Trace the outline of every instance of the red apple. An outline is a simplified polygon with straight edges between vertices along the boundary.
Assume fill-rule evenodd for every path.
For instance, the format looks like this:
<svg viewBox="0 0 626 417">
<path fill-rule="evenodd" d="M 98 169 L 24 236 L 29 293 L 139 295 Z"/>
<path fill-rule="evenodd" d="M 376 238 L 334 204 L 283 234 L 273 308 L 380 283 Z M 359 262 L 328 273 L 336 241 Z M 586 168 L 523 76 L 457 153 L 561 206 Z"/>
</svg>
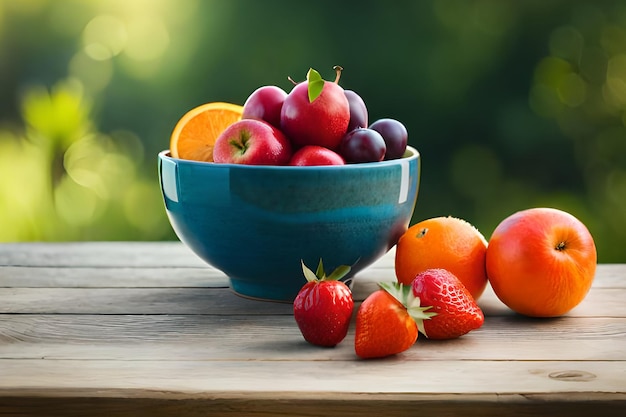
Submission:
<svg viewBox="0 0 626 417">
<path fill-rule="evenodd" d="M 297 166 L 308 166 L 331 165 L 343 165 L 346 163 L 341 155 L 325 147 L 313 145 L 308 145 L 301 148 L 294 153 L 288 165 Z"/>
<path fill-rule="evenodd" d="M 285 91 L 279 87 L 275 86 L 262 86 L 255 90 L 246 100 L 243 106 L 242 113 L 242 119 L 252 119 L 263 120 L 269 123 L 275 127 L 280 129 L 280 118 L 282 106 L 287 95 Z"/>
<path fill-rule="evenodd" d="M 488 279 L 495 293 L 501 301 L 514 311 L 524 315 L 538 317 L 553 317 L 563 315 L 579 304 L 584 299 L 590 288 L 595 274 L 597 259 L 596 247 L 589 231 L 581 221 L 569 213 L 554 208 L 532 208 L 515 213 L 503 220 L 495 229 L 489 241 L 486 254 L 486 266 Z"/>
<path fill-rule="evenodd" d="M 314 145 L 323 146 L 333 150 L 337 148 L 342 138 L 346 134 L 350 118 L 350 106 L 343 89 L 337 84 L 340 76 L 340 67 L 337 67 L 337 77 L 334 82 L 324 81 L 316 70 L 310 69 L 307 75 L 307 81 L 296 84 L 284 101 L 281 113 L 281 129 L 290 140 L 297 146 Z"/>
<path fill-rule="evenodd" d="M 266 122 L 253 119 L 243 119 L 232 124 L 221 133 L 216 140 L 213 151 L 214 163 L 229 163 L 255 165 L 285 165 L 290 160 L 292 153 L 291 144 L 281 131 Z"/>
</svg>

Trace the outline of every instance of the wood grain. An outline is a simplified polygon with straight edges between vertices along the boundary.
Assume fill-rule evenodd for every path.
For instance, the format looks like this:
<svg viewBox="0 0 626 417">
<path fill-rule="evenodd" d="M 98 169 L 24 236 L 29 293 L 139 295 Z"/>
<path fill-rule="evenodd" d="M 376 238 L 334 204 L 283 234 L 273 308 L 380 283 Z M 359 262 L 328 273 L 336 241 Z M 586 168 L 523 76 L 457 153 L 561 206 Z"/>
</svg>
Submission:
<svg viewBox="0 0 626 417">
<path fill-rule="evenodd" d="M 13 288 L 181 288 L 220 287 L 225 288 L 229 287 L 228 278 L 221 272 L 211 267 L 187 267 L 183 268 L 171 267 L 59 267 L 43 267 L 7 266 L 0 269 L 0 287 Z"/>
<path fill-rule="evenodd" d="M 180 268 L 195 267 L 206 267 L 205 263 L 190 250 L 180 242 L 60 242 L 32 243 L 5 243 L 0 245 L 0 265 L 11 266 L 98 267 L 106 268 L 113 267 L 176 267 Z"/>
<path fill-rule="evenodd" d="M 567 416 L 616 415 L 626 407 L 626 394 L 612 392 L 615 386 L 624 376 L 611 362 L 582 363 L 578 362 L 545 362 L 423 361 L 418 364 L 421 377 L 415 376 L 418 368 L 410 367 L 400 356 L 375 362 L 365 361 L 322 362 L 298 361 L 295 373 L 293 361 L 211 362 L 181 361 L 87 361 L 9 361 L 4 369 L 12 378 L 14 385 L 9 387 L 0 379 L 0 415 L 46 415 L 86 415 L 97 416 L 120 415 L 293 415 L 297 416 L 358 415 L 410 415 L 419 409 L 419 416 L 427 411 L 450 416 L 499 416 L 546 415 Z M 45 397 L 41 396 L 41 386 L 54 386 Z"/>
<path fill-rule="evenodd" d="M 238 296 L 229 289 L 221 287 L 215 288 L 198 287 L 194 288 L 170 288 L 0 288 L 0 313 L 41 314 L 51 313 L 58 314 L 165 314 L 244 314 L 292 314 L 288 303 L 258 301 Z M 626 305 L 623 301 L 623 291 L 603 288 L 597 288 L 590 292 L 585 300 L 577 307 L 568 313 L 567 316 L 604 317 L 626 317 Z M 480 298 L 479 303 L 486 315 L 513 315 L 489 290 Z M 374 286 L 366 291 L 355 291 L 361 301 Z"/>
<path fill-rule="evenodd" d="M 79 416 L 102 417 L 118 416 L 123 417 L 150 416 L 172 417 L 189 416 L 261 416 L 325 417 L 332 416 L 359 417 L 366 416 L 402 417 L 427 415 L 442 417 L 522 417 L 541 416 L 562 417 L 623 416 L 626 405 L 624 400 L 602 394 L 570 394 L 561 396 L 533 394 L 489 394 L 468 396 L 429 394 L 425 395 L 411 394 L 369 394 L 365 396 L 348 396 L 306 395 L 282 396 L 278 399 L 273 392 L 233 397 L 226 395 L 214 394 L 189 398 L 183 396 L 162 398 L 158 396 L 146 398 L 141 391 L 136 393 L 127 388 L 123 393 L 100 391 L 96 397 L 90 392 L 68 398 L 53 395 L 41 398 L 36 391 L 32 396 L 23 395 L 1 398 L 0 403 L 0 416 L 21 416 L 75 417 Z"/>
<path fill-rule="evenodd" d="M 299 394 L 315 398 L 321 396 L 340 398 L 368 394 L 413 394 L 422 395 L 455 393 L 468 399 L 475 395 L 494 394 L 539 394 L 590 393 L 610 395 L 615 392 L 616 383 L 623 381 L 625 370 L 617 368 L 614 361 L 494 361 L 420 360 L 408 367 L 405 353 L 394 357 L 375 361 L 357 360 L 334 361 L 298 360 L 296 369 L 294 361 L 200 361 L 173 359 L 165 361 L 140 360 L 136 361 L 82 360 L 8 360 L 3 363 L 3 373 L 12 377 L 0 379 L 0 389 L 8 393 L 29 392 L 43 386 L 69 390 L 143 390 L 146 397 L 180 394 L 190 396 L 209 392 L 218 395 L 245 396 L 257 393 L 287 398 Z M 587 375 L 576 382 L 559 375 Z M 416 375 L 417 370 L 429 377 L 425 379 Z M 626 393 L 622 392 L 617 398 L 626 399 Z"/>
<path fill-rule="evenodd" d="M 599 265 L 593 287 L 583 302 L 562 318 L 531 319 L 515 314 L 499 301 L 489 286 L 479 301 L 486 317 L 484 327 L 451 341 L 431 341 L 421 337 L 411 349 L 394 357 L 371 361 L 358 360 L 353 350 L 354 324 L 343 343 L 334 348 L 319 348 L 305 343 L 295 323 L 290 304 L 251 300 L 232 293 L 226 276 L 203 262 L 179 242 L 74 242 L 65 243 L 0 243 L 0 416 L 137 416 L 272 415 L 313 416 L 317 415 L 374 416 L 436 415 L 440 416 L 623 415 L 626 411 L 626 264 Z M 393 250 L 357 276 L 352 290 L 359 301 L 377 288 L 377 282 L 395 280 Z"/>
<path fill-rule="evenodd" d="M 26 315 L 15 317 L 0 314 L 0 359 L 38 359 L 121 360 L 171 360 L 173 355 L 190 360 L 249 360 L 253 351 L 255 360 L 356 360 L 353 349 L 354 323 L 345 341 L 333 349 L 321 349 L 310 345 L 304 341 L 291 315 L 218 316 L 210 315 L 64 315 Z M 516 316 L 488 317 L 483 327 L 461 338 L 449 341 L 436 341 L 419 338 L 417 343 L 402 356 L 406 360 L 591 360 L 599 359 L 626 361 L 626 321 L 620 318 L 563 318 L 546 321 L 521 318 Z"/>
</svg>

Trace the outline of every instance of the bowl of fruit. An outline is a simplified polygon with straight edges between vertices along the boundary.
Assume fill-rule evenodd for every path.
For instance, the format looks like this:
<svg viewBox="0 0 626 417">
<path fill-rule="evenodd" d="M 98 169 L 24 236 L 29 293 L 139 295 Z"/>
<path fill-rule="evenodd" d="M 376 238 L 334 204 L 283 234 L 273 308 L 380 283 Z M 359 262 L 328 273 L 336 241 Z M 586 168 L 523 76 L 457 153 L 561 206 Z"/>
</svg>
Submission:
<svg viewBox="0 0 626 417">
<path fill-rule="evenodd" d="M 292 302 L 305 282 L 301 264 L 316 266 L 321 259 L 327 271 L 346 265 L 351 269 L 344 279 L 350 282 L 358 272 L 384 255 L 407 229 L 415 207 L 420 179 L 420 155 L 416 149 L 407 145 L 407 129 L 397 120 L 386 118 L 369 124 L 366 106 L 357 94 L 338 86 L 339 72 L 334 82 L 323 80 L 315 70 L 309 70 L 306 81 L 296 83 L 289 94 L 275 86 L 263 86 L 254 91 L 242 105 L 217 102 L 208 103 L 191 110 L 180 119 L 172 133 L 169 149 L 158 154 L 158 171 L 165 209 L 172 227 L 179 239 L 204 261 L 227 275 L 232 289 L 239 295 L 258 299 Z"/>
</svg>

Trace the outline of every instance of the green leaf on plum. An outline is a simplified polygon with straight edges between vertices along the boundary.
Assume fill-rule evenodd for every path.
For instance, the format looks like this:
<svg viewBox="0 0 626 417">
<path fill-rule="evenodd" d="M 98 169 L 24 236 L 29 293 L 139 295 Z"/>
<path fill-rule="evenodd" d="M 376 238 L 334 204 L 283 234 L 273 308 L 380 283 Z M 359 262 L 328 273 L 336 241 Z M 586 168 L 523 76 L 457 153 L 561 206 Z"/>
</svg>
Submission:
<svg viewBox="0 0 626 417">
<path fill-rule="evenodd" d="M 307 74 L 308 88 L 308 92 L 309 102 L 313 102 L 321 93 L 325 82 L 319 73 L 315 69 L 310 68 Z"/>
</svg>

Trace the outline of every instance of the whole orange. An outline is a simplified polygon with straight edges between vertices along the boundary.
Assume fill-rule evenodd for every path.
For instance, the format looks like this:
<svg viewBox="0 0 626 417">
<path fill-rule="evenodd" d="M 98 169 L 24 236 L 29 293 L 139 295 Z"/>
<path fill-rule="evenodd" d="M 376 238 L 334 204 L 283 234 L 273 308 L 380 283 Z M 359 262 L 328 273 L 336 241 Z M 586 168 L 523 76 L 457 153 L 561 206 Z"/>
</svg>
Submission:
<svg viewBox="0 0 626 417">
<path fill-rule="evenodd" d="M 465 286 L 474 298 L 478 299 L 482 294 L 487 284 L 485 261 L 487 242 L 483 235 L 470 223 L 462 219 L 448 216 L 449 217 L 436 217 L 424 220 L 410 227 L 400 238 L 397 244 L 395 259 L 395 271 L 398 282 L 408 285 L 412 283 L 416 275 L 428 269 L 435 268 L 446 269 L 457 277 Z"/>
<path fill-rule="evenodd" d="M 581 302 L 589 291 L 595 274 L 597 259 L 596 247 L 589 231 L 581 221 L 569 213 L 554 208 L 532 208 L 515 213 L 503 220 L 495 229 L 489 241 L 486 260 L 488 278 L 495 293 L 501 301 L 514 311 L 524 315 L 536 317 L 553 317 L 563 315 Z"/>
</svg>

